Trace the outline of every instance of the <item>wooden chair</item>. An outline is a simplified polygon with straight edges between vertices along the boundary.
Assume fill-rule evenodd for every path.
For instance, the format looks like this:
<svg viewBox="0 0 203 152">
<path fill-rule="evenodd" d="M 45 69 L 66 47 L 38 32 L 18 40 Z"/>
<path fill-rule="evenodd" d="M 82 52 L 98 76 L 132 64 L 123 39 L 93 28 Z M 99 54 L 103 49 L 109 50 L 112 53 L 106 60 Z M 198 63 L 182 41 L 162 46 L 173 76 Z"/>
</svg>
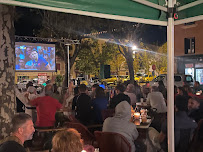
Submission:
<svg viewBox="0 0 203 152">
<path fill-rule="evenodd" d="M 102 152 L 131 152 L 131 146 L 130 144 L 124 136 L 118 133 L 108 132 L 95 131 L 94 133 L 97 141 L 98 143 L 99 151 Z"/>
<path fill-rule="evenodd" d="M 69 114 L 68 119 L 71 121 L 69 122 L 80 123 L 79 120 L 78 120 L 74 117 L 76 116 L 70 115 Z"/>
<path fill-rule="evenodd" d="M 81 137 L 84 141 L 84 144 L 87 144 L 94 145 L 95 138 L 93 134 L 87 129 L 87 127 L 80 123 L 71 122 L 67 122 L 66 125 L 68 128 L 73 128 L 77 130 L 81 135 Z"/>
<path fill-rule="evenodd" d="M 202 145 L 203 141 L 203 119 L 202 119 L 198 122 L 198 126 L 195 131 L 194 134 L 190 147 L 190 152 L 202 152 L 203 150 L 203 143 Z"/>
</svg>

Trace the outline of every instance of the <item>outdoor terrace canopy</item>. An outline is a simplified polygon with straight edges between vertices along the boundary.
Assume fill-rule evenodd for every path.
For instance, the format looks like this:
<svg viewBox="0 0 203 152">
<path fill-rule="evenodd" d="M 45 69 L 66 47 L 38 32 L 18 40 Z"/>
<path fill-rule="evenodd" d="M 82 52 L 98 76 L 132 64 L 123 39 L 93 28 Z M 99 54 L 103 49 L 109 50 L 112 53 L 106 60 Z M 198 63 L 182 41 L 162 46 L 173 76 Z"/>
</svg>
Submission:
<svg viewBox="0 0 203 152">
<path fill-rule="evenodd" d="M 0 4 L 4 4 L 18 6 L 26 7 L 35 8 L 54 11 L 68 13 L 83 15 L 102 18 L 118 20 L 148 24 L 156 25 L 167 26 L 167 54 L 168 62 L 167 73 L 167 88 L 168 94 L 167 98 L 168 102 L 168 112 L 167 116 L 168 126 L 168 151 L 173 152 L 174 150 L 174 25 L 186 23 L 201 20 L 203 20 L 203 0 L 0 0 Z M 173 20 L 175 16 L 175 21 Z"/>
<path fill-rule="evenodd" d="M 167 17 L 166 19 L 167 6 L 168 0 L 0 0 L 0 3 L 5 4 L 11 5 L 20 6 L 50 10 L 60 12 L 77 14 L 98 17 L 126 21 L 135 22 L 158 25 L 167 26 Z M 191 18 L 189 19 L 193 20 L 201 20 L 203 17 L 203 0 L 177 0 L 176 5 L 178 12 L 178 18 L 177 23 L 181 23 L 180 20 Z M 191 21 L 186 20 L 190 23 Z"/>
</svg>

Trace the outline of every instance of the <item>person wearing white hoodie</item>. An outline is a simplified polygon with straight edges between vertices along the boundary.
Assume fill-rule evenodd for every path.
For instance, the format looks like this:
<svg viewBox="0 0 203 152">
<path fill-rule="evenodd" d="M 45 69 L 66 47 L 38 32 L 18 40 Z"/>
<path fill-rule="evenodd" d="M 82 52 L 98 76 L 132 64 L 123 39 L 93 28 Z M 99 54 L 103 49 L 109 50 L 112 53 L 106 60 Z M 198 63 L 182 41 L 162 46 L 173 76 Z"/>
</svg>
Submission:
<svg viewBox="0 0 203 152">
<path fill-rule="evenodd" d="M 113 132 L 118 133 L 122 135 L 127 139 L 131 146 L 132 152 L 135 152 L 135 146 L 134 142 L 137 138 L 139 134 L 136 128 L 136 125 L 131 122 L 130 123 L 131 115 L 131 108 L 130 104 L 126 101 L 122 101 L 116 106 L 115 111 L 115 115 L 114 117 L 110 117 L 104 120 L 103 127 L 102 131 L 105 132 Z"/>
<path fill-rule="evenodd" d="M 36 89 L 35 87 L 31 86 L 29 86 L 26 92 L 20 92 L 16 87 L 15 89 L 15 93 L 16 95 L 19 99 L 25 106 L 25 113 L 31 116 L 33 120 L 34 123 L 36 120 L 36 114 L 35 110 L 36 108 L 32 106 L 31 105 L 29 101 L 34 99 L 40 96 L 43 96 L 43 94 L 37 94 Z"/>
</svg>

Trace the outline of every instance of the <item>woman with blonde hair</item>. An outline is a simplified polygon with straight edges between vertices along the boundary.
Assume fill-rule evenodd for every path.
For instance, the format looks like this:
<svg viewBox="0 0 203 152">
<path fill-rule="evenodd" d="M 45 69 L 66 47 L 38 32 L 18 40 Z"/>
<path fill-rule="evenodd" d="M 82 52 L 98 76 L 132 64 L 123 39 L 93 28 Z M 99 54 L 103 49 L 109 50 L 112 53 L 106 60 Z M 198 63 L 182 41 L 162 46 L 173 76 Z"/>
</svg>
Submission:
<svg viewBox="0 0 203 152">
<path fill-rule="evenodd" d="M 72 128 L 64 131 L 61 131 L 56 133 L 52 140 L 52 152 L 81 152 L 83 150 L 83 146 L 80 133 L 78 133 L 78 131 Z"/>
</svg>

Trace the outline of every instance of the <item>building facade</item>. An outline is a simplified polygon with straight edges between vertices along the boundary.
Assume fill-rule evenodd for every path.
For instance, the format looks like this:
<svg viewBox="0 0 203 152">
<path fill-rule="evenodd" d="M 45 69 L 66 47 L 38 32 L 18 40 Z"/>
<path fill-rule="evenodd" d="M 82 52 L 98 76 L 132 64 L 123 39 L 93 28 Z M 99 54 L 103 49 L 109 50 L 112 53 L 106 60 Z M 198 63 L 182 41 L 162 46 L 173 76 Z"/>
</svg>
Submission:
<svg viewBox="0 0 203 152">
<path fill-rule="evenodd" d="M 192 22 L 185 24 L 175 26 L 175 37 L 174 41 L 175 41 L 174 47 L 175 51 L 175 61 L 176 63 L 175 72 L 183 74 L 189 74 L 193 76 L 195 80 L 201 82 L 199 83 L 203 85 L 203 21 L 195 21 L 197 22 Z"/>
</svg>

